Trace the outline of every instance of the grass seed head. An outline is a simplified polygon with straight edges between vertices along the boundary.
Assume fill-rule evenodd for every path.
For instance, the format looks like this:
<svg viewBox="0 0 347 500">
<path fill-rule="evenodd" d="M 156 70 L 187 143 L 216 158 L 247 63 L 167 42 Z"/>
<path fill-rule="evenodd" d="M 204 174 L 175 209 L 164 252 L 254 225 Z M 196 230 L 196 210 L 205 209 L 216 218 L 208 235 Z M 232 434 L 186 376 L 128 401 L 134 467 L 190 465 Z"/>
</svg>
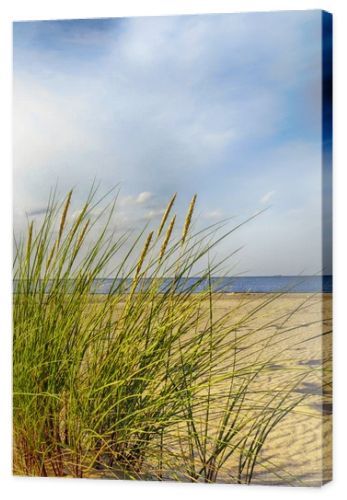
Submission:
<svg viewBox="0 0 347 500">
<path fill-rule="evenodd" d="M 158 237 L 160 236 L 170 213 L 173 205 L 175 201 L 177 194 L 178 193 L 175 193 L 169 202 L 163 215 L 158 231 Z"/>
<path fill-rule="evenodd" d="M 160 255 L 159 260 L 161 261 L 164 255 L 171 236 L 175 222 L 176 218 L 176 215 L 174 215 L 167 230 L 163 243 L 160 250 Z"/>
<path fill-rule="evenodd" d="M 139 260 L 137 265 L 135 279 L 137 278 L 142 268 L 143 263 L 148 252 L 149 247 L 153 236 L 153 230 L 148 236 L 144 246 Z"/>
<path fill-rule="evenodd" d="M 46 267 L 46 272 L 50 266 L 51 263 L 57 246 L 57 242 L 55 242 L 51 250 L 47 260 Z"/>
<path fill-rule="evenodd" d="M 30 225 L 29 226 L 28 236 L 27 247 L 27 258 L 31 257 L 30 256 L 32 244 L 33 228 L 34 221 L 31 221 Z"/>
<path fill-rule="evenodd" d="M 84 226 L 80 235 L 77 243 L 75 248 L 77 252 L 79 250 L 81 246 L 88 228 L 90 221 L 89 219 L 88 219 Z"/>
<path fill-rule="evenodd" d="M 66 220 L 68 210 L 70 205 L 72 194 L 72 189 L 68 194 L 64 207 L 60 224 L 59 231 L 58 242 L 58 246 L 59 246 L 64 228 Z"/>
<path fill-rule="evenodd" d="M 186 239 L 189 229 L 190 226 L 193 213 L 197 197 L 197 195 L 195 194 L 192 199 L 187 213 L 183 229 L 182 236 L 182 245 L 183 245 Z"/>
</svg>

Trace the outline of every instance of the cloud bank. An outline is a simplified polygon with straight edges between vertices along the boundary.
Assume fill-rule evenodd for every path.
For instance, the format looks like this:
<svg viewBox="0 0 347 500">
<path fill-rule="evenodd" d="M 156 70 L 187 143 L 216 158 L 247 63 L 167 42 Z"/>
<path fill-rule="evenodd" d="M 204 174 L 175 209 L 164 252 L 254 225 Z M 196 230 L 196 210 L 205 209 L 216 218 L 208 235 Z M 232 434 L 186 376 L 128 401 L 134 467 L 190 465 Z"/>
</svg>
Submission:
<svg viewBox="0 0 347 500">
<path fill-rule="evenodd" d="M 321 22 L 320 11 L 294 12 L 68 21 L 27 22 L 14 24 L 14 212 L 16 228 L 23 227 L 26 214 L 39 216 L 48 197 L 49 188 L 58 180 L 61 192 L 76 185 L 76 206 L 87 192 L 94 178 L 100 180 L 102 190 L 119 184 L 120 226 L 130 229 L 158 219 L 171 195 L 177 191 L 181 217 L 193 193 L 199 194 L 197 212 L 205 221 L 234 216 L 239 220 L 271 203 L 271 208 L 220 248 L 222 256 L 241 245 L 245 245 L 237 271 L 255 275 L 313 273 L 321 270 Z"/>
</svg>

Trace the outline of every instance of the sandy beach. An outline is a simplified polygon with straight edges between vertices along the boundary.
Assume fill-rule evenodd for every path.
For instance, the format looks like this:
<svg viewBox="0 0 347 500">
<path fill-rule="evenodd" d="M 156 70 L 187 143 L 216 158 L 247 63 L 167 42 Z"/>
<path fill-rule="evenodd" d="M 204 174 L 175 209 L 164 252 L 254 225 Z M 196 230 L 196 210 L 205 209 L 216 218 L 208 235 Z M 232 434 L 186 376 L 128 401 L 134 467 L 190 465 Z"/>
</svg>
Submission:
<svg viewBox="0 0 347 500">
<path fill-rule="evenodd" d="M 269 338 L 269 332 L 274 332 L 273 341 L 269 347 L 276 360 L 270 371 L 260 377 L 253 385 L 253 392 L 260 391 L 265 384 L 268 389 L 276 387 L 298 370 L 307 367 L 312 370 L 306 379 L 295 389 L 297 393 L 306 394 L 307 398 L 296 409 L 289 413 L 269 435 L 261 452 L 260 459 L 256 466 L 252 483 L 271 484 L 283 484 L 287 482 L 299 486 L 318 486 L 332 478 L 332 438 L 331 434 L 332 418 L 331 366 L 332 360 L 332 294 L 298 294 L 294 293 L 276 297 L 244 327 L 249 332 L 260 329 L 255 335 L 251 334 L 247 340 L 247 331 L 241 332 L 245 335 L 245 342 L 252 342 L 256 344 L 263 339 Z M 232 308 L 235 310 L 235 317 L 244 315 L 248 311 L 261 304 L 268 298 L 266 294 L 235 294 L 221 296 L 215 305 L 216 311 L 221 315 Z M 282 340 L 276 344 L 276 339 Z M 268 352 L 261 354 L 267 356 Z"/>
<path fill-rule="evenodd" d="M 318 487 L 332 480 L 332 295 L 333 291 L 332 246 L 332 64 L 333 30 L 331 13 L 319 10 L 251 12 L 198 15 L 115 17 L 20 21 L 13 23 L 13 164 L 12 365 L 12 474 L 20 476 L 306 487 Z"/>
<path fill-rule="evenodd" d="M 239 370 L 263 361 L 267 363 L 267 367 L 250 385 L 247 397 L 249 401 L 248 410 L 253 408 L 256 416 L 258 402 L 263 401 L 263 393 L 279 392 L 284 394 L 292 380 L 294 385 L 299 379 L 291 397 L 305 396 L 298 406 L 287 414 L 268 436 L 257 460 L 252 479 L 252 484 L 273 484 L 299 486 L 319 486 L 332 479 L 332 395 L 331 380 L 332 358 L 332 294 L 288 293 L 284 294 L 242 293 L 234 294 L 216 294 L 213 304 L 214 321 L 230 313 L 230 343 L 235 342 L 236 334 L 239 353 L 236 358 L 235 370 Z M 227 384 L 224 383 L 215 388 L 214 394 L 216 405 L 212 410 L 210 431 L 211 435 L 217 432 L 220 407 L 219 400 L 227 391 Z M 219 473 L 217 482 L 235 483 L 238 458 L 231 456 Z M 185 480 L 180 475 L 179 464 L 173 460 L 172 465 L 180 479 Z M 102 301 L 102 296 L 93 296 L 93 302 Z M 223 362 L 218 366 L 221 372 L 227 368 Z M 122 309 L 124 304 L 122 300 L 118 307 Z M 147 478 L 154 478 L 150 472 Z M 170 449 L 173 454 L 178 450 Z M 167 479 L 172 475 L 168 472 Z M 213 415 L 215 411 L 215 424 Z"/>
<path fill-rule="evenodd" d="M 283 294 L 258 293 L 246 294 L 237 293 L 233 294 L 217 294 L 213 296 L 213 321 L 217 322 L 228 314 L 228 320 L 223 323 L 226 329 L 223 354 L 215 367 L 216 382 L 212 386 L 210 397 L 208 436 L 205 444 L 208 453 L 217 441 L 231 379 L 233 394 L 240 394 L 240 389 L 246 382 L 247 388 L 239 410 L 232 408 L 230 422 L 236 437 L 231 443 L 237 442 L 239 432 L 240 442 L 218 470 L 218 477 L 213 481 L 221 483 L 245 483 L 247 476 L 240 476 L 240 461 L 242 457 L 242 446 L 252 451 L 252 445 L 247 440 L 261 440 L 254 425 L 259 423 L 278 405 L 282 418 L 267 434 L 256 460 L 251 477 L 251 484 L 272 484 L 298 486 L 319 486 L 332 479 L 332 390 L 331 385 L 332 351 L 332 295 L 295 293 Z M 186 462 L 188 451 L 186 424 L 182 422 L 182 426 L 170 427 L 164 438 L 164 464 L 160 473 L 160 480 L 196 480 L 187 473 Z M 83 477 L 156 480 L 159 476 L 157 454 L 159 435 L 155 435 L 142 464 L 142 472 L 135 476 L 115 466 L 92 468 Z M 207 389 L 202 387 L 196 398 L 193 412 L 196 428 L 200 435 L 204 435 Z M 89 318 L 91 311 L 100 310 L 105 296 L 95 295 L 90 297 L 85 317 Z M 124 312 L 126 296 L 117 299 L 113 320 L 117 320 Z M 209 314 L 202 314 L 203 319 L 198 327 L 202 331 L 208 331 L 206 320 Z M 199 453 L 192 451 L 198 470 L 201 464 Z M 208 299 L 202 298 L 200 306 L 208 312 Z M 193 335 L 188 332 L 185 340 L 189 343 L 194 342 Z M 264 366 L 254 378 L 255 368 Z M 288 412 L 284 412 L 288 403 Z"/>
</svg>

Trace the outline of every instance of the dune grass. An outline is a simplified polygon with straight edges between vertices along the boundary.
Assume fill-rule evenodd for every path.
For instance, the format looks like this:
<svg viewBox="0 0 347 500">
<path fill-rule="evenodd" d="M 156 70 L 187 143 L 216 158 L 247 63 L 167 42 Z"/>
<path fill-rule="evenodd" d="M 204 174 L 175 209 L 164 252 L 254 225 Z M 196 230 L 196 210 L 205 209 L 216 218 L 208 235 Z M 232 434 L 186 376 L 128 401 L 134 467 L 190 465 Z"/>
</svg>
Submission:
<svg viewBox="0 0 347 500">
<path fill-rule="evenodd" d="M 176 195 L 171 199 L 156 232 L 143 230 L 130 242 L 130 235 L 112 232 L 113 222 L 117 217 L 116 200 L 99 199 L 93 186 L 79 213 L 71 215 L 72 190 L 61 204 L 52 193 L 42 222 L 29 222 L 26 234 L 15 242 L 14 268 L 15 292 L 13 298 L 13 390 L 14 474 L 38 476 L 104 477 L 215 482 L 224 477 L 227 469 L 229 482 L 250 483 L 264 443 L 278 423 L 307 397 L 295 390 L 311 370 L 306 366 L 293 372 L 275 387 L 254 392 L 254 385 L 286 356 L 283 334 L 277 337 L 264 315 L 261 342 L 257 336 L 259 331 L 246 328 L 253 316 L 261 316 L 276 296 L 265 297 L 261 305 L 236 316 L 234 310 L 217 317 L 214 309 L 219 295 L 213 288 L 211 276 L 221 275 L 224 262 L 209 261 L 211 250 L 237 228 L 226 229 L 224 222 L 193 232 L 193 224 L 196 195 L 192 199 L 181 231 L 176 234 L 176 217 L 173 213 Z M 96 278 L 113 277 L 109 292 L 97 300 L 93 294 Z M 199 280 L 181 289 L 182 278 L 191 276 L 199 267 Z M 164 291 L 161 287 L 166 276 L 172 277 Z M 195 294 L 199 285 L 207 281 L 208 287 Z"/>
</svg>

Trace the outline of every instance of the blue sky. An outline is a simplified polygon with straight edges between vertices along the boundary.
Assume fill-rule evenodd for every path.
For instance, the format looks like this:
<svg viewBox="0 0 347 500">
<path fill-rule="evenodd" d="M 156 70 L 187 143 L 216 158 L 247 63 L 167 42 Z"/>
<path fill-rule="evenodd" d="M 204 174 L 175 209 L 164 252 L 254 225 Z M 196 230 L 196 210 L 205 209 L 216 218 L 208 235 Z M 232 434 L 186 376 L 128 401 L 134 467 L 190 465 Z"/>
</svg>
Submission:
<svg viewBox="0 0 347 500">
<path fill-rule="evenodd" d="M 45 206 L 49 189 L 58 178 L 61 191 L 77 186 L 76 201 L 85 194 L 94 178 L 100 180 L 102 189 L 121 183 L 119 223 L 121 229 L 137 229 L 147 222 L 154 223 L 159 219 L 169 197 L 178 191 L 178 211 L 183 213 L 192 195 L 198 193 L 197 213 L 202 225 L 230 216 L 237 223 L 260 209 L 269 206 L 267 211 L 222 244 L 220 258 L 243 245 L 233 272 L 257 275 L 314 273 L 322 271 L 322 144 L 321 80 L 322 76 L 322 13 L 318 11 L 287 12 L 64 21 L 23 22 L 14 24 L 14 206 L 15 227 L 19 230 L 23 227 L 26 213 L 33 217 Z"/>
</svg>

